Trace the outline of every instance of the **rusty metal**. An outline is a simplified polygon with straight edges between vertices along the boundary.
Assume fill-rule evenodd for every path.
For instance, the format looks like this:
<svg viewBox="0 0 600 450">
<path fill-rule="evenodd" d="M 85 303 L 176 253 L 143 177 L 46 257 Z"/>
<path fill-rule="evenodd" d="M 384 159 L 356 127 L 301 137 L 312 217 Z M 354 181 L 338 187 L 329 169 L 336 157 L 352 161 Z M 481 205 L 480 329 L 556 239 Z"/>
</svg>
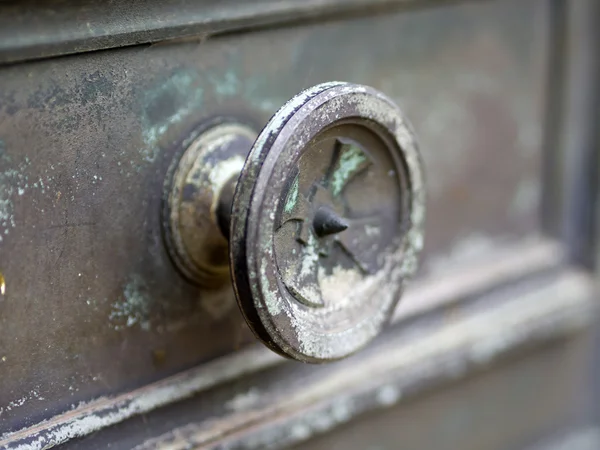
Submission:
<svg viewBox="0 0 600 450">
<path fill-rule="evenodd" d="M 318 85 L 301 92 L 284 105 L 269 121 L 250 149 L 255 133 L 246 126 L 221 120 L 198 135 L 179 161 L 167 194 L 165 217 L 167 240 L 174 261 L 189 278 L 205 286 L 223 285 L 227 270 L 226 238 L 230 238 L 229 255 L 234 290 L 239 305 L 252 331 L 270 348 L 283 355 L 306 362 L 323 362 L 346 357 L 364 346 L 379 334 L 393 312 L 406 282 L 416 271 L 418 256 L 423 246 L 423 229 L 425 206 L 423 168 L 415 137 L 402 112 L 391 100 L 372 88 L 348 83 L 332 82 Z"/>
</svg>

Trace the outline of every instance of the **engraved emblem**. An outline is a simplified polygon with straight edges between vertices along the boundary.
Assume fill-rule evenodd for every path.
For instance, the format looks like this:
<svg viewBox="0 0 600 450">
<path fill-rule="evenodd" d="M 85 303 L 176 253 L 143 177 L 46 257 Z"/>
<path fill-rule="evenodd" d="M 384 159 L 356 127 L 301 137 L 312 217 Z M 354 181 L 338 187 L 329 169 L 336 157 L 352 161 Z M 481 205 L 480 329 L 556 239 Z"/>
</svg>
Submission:
<svg viewBox="0 0 600 450">
<path fill-rule="evenodd" d="M 326 302 L 321 292 L 319 280 L 341 263 L 339 259 L 346 260 L 346 265 L 358 272 L 357 276 L 367 275 L 377 269 L 376 259 L 364 253 L 364 242 L 369 240 L 369 235 L 378 225 L 378 217 L 349 218 L 348 200 L 345 195 L 345 190 L 358 175 L 368 170 L 374 163 L 367 151 L 357 143 L 349 139 L 338 137 L 334 142 L 330 160 L 317 174 L 303 166 L 303 157 L 299 162 L 285 199 L 277 233 L 286 228 L 286 238 L 293 236 L 298 244 L 292 247 L 291 255 L 280 260 L 280 270 L 284 284 L 291 294 L 300 302 L 313 307 L 325 307 Z"/>
</svg>

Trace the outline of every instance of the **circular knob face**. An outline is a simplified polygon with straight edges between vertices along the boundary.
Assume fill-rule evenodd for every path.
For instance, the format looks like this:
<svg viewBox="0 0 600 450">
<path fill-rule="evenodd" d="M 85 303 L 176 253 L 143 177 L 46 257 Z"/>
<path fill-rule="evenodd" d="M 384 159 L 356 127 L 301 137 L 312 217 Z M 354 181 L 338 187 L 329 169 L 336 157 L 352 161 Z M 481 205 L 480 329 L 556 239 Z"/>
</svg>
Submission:
<svg viewBox="0 0 600 450">
<path fill-rule="evenodd" d="M 294 97 L 273 116 L 256 141 L 241 172 L 233 198 L 230 227 L 230 266 L 236 297 L 250 327 L 263 342 L 278 353 L 304 362 L 323 362 L 343 358 L 360 349 L 375 337 L 389 320 L 400 297 L 405 281 L 415 272 L 423 242 L 424 194 L 422 166 L 414 134 L 399 108 L 385 96 L 372 88 L 346 83 L 326 83 L 307 90 Z"/>
</svg>

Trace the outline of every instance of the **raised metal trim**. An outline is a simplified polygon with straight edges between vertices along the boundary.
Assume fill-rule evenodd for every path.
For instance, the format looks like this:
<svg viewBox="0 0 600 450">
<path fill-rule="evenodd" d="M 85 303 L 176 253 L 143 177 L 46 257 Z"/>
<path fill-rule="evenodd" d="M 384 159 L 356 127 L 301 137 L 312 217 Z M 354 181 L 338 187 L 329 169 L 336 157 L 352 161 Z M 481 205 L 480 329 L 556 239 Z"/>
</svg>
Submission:
<svg viewBox="0 0 600 450">
<path fill-rule="evenodd" d="M 26 4 L 19 2 L 0 2 L 0 63 L 20 61 L 177 39 L 190 38 L 202 41 L 215 34 L 328 17 L 340 18 L 365 10 L 372 14 L 399 8 L 454 2 L 457 0 L 292 0 L 288 1 L 266 0 L 251 2 L 241 0 L 232 2 L 179 0 L 122 1 L 112 2 L 92 1 L 37 0 Z"/>
<path fill-rule="evenodd" d="M 575 332 L 592 323 L 595 309 L 593 281 L 586 273 L 566 270 L 552 280 L 514 296 L 514 285 L 497 294 L 503 296 L 505 301 L 491 301 L 489 307 L 479 311 L 462 311 L 460 320 L 441 325 L 411 338 L 401 334 L 390 339 L 376 352 L 370 353 L 357 364 L 340 366 L 323 376 L 282 392 L 269 393 L 269 402 L 245 405 L 222 417 L 188 425 L 139 445 L 136 450 L 164 449 L 175 450 L 196 448 L 225 450 L 230 449 L 271 449 L 284 448 L 323 433 L 367 412 L 393 406 L 442 381 L 461 378 L 478 367 L 488 367 L 490 363 L 519 349 L 528 348 Z"/>
<path fill-rule="evenodd" d="M 114 397 L 97 399 L 32 427 L 0 436 L 0 448 L 15 449 L 42 449 L 65 442 L 71 439 L 84 436 L 133 417 L 188 398 L 226 382 L 280 364 L 285 360 L 261 346 L 249 348 L 136 390 Z M 560 247 L 553 241 L 522 242 L 518 246 L 492 252 L 489 261 L 460 268 L 443 275 L 436 274 L 434 280 L 425 278 L 418 281 L 406 292 L 404 301 L 392 320 L 400 324 L 416 317 L 446 306 L 486 293 L 495 286 L 509 284 L 541 272 L 552 270 L 562 265 L 563 257 Z M 538 306 L 543 309 L 547 304 L 541 301 Z"/>
</svg>

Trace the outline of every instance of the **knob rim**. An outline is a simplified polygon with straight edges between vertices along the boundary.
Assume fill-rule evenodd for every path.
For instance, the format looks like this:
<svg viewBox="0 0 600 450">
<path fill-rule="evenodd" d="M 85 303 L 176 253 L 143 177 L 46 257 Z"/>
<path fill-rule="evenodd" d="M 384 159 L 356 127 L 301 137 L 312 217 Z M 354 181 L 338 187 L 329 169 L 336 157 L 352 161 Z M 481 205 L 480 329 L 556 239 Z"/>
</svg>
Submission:
<svg viewBox="0 0 600 450">
<path fill-rule="evenodd" d="M 389 98 L 372 88 L 344 82 L 334 82 L 319 85 L 302 92 L 287 103 L 272 117 L 255 142 L 240 175 L 233 199 L 229 249 L 231 274 L 237 301 L 252 331 L 269 347 L 282 355 L 305 362 L 317 363 L 341 359 L 357 351 L 377 336 L 389 320 L 400 297 L 405 281 L 414 274 L 423 244 L 423 229 L 425 202 L 424 179 L 421 159 L 415 136 L 403 113 Z M 350 119 L 392 141 L 390 149 L 394 149 L 398 172 L 404 171 L 407 181 L 408 208 L 403 225 L 403 233 L 395 238 L 392 251 L 383 255 L 384 269 L 368 283 L 360 282 L 365 289 L 366 302 L 370 307 L 368 316 L 347 325 L 348 319 L 340 317 L 340 332 L 329 332 L 326 325 L 337 314 L 330 307 L 326 312 L 294 303 L 286 298 L 275 259 L 273 239 L 275 212 L 282 200 L 275 192 L 284 186 L 291 162 L 298 159 L 306 144 L 319 132 L 345 119 Z M 320 334 L 310 327 L 318 328 L 322 325 L 324 331 Z M 388 288 L 386 292 L 381 292 L 381 286 Z"/>
</svg>

